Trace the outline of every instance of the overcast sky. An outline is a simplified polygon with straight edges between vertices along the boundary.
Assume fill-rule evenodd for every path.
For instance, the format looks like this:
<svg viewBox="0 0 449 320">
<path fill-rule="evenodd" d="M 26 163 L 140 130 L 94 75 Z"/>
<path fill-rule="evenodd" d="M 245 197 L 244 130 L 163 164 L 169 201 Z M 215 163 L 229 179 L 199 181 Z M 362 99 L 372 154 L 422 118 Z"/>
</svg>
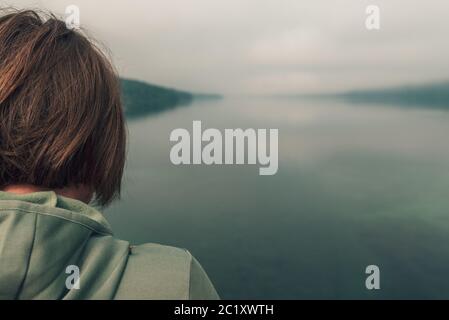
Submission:
<svg viewBox="0 0 449 320">
<path fill-rule="evenodd" d="M 9 4 L 19 8 L 36 7 L 48 9 L 63 17 L 66 5 L 77 5 L 80 9 L 82 27 L 111 50 L 114 61 L 122 76 L 140 79 L 153 83 L 195 91 L 234 94 L 300 93 L 337 91 L 358 88 L 380 87 L 449 79 L 449 1 L 444 0 L 249 0 L 71 0 L 0 0 L 1 5 Z M 380 6 L 380 30 L 368 31 L 365 27 L 366 7 L 371 4 Z"/>
</svg>

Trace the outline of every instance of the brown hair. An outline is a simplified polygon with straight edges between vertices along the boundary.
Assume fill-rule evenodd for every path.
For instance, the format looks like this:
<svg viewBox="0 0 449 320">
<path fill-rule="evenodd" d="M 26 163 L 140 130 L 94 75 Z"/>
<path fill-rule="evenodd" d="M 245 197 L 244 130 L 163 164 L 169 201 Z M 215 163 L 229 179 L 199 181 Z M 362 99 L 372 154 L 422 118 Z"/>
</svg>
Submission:
<svg viewBox="0 0 449 320">
<path fill-rule="evenodd" d="M 25 11 L 10 10 L 0 15 L 0 188 L 12 184 L 30 184 L 47 188 L 62 188 L 67 186 L 84 184 L 95 190 L 95 201 L 100 205 L 106 205 L 119 195 L 125 159 L 126 132 L 120 94 L 119 81 L 112 65 L 103 53 L 80 32 L 68 29 L 64 22 L 49 14 L 44 14 L 29 10 Z"/>
</svg>

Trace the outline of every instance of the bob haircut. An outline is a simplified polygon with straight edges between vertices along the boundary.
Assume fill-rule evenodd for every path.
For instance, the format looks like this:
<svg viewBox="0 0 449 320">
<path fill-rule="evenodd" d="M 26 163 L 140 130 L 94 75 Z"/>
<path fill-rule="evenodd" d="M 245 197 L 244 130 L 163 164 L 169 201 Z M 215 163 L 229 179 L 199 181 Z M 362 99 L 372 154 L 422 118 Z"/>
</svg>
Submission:
<svg viewBox="0 0 449 320">
<path fill-rule="evenodd" d="M 125 160 L 126 146 L 126 133 L 118 77 L 112 65 L 104 53 L 85 36 L 80 32 L 68 29 L 65 23 L 52 15 L 29 10 L 2 9 L 0 13 L 0 187 L 15 184 L 29 184 L 51 189 L 71 186 L 86 185 L 94 191 L 94 202 L 103 207 L 119 196 Z"/>
</svg>

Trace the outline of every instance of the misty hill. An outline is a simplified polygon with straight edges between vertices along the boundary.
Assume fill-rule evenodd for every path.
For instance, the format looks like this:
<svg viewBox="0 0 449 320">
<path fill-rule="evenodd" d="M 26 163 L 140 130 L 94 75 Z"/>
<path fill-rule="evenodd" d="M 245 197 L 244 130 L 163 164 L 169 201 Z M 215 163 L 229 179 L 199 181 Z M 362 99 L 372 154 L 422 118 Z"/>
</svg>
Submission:
<svg viewBox="0 0 449 320">
<path fill-rule="evenodd" d="M 424 85 L 408 86 L 394 88 L 371 90 L 363 90 L 347 92 L 339 95 L 348 101 L 358 103 L 370 103 L 389 104 L 407 106 L 426 107 L 445 108 L 449 109 L 449 82 L 444 82 L 442 83 L 428 84 Z"/>
<path fill-rule="evenodd" d="M 196 94 L 146 83 L 146 82 L 135 80 L 122 78 L 121 81 L 122 96 L 125 110 L 125 115 L 130 118 L 137 117 L 170 109 L 180 106 L 187 105 L 194 99 L 198 98 L 205 99 L 213 99 L 220 98 L 220 95 L 210 94 Z"/>
</svg>

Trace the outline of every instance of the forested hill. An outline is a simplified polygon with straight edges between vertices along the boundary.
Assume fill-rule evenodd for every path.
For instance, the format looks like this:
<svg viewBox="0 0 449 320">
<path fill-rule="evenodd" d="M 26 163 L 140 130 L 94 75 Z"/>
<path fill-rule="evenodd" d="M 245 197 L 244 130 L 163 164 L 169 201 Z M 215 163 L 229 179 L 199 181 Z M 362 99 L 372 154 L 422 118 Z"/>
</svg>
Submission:
<svg viewBox="0 0 449 320">
<path fill-rule="evenodd" d="M 170 109 L 179 106 L 188 104 L 195 98 L 202 98 L 213 99 L 220 98 L 220 95 L 210 94 L 197 94 L 164 87 L 151 84 L 141 81 L 121 78 L 121 84 L 122 94 L 126 117 L 137 117 Z"/>
</svg>

